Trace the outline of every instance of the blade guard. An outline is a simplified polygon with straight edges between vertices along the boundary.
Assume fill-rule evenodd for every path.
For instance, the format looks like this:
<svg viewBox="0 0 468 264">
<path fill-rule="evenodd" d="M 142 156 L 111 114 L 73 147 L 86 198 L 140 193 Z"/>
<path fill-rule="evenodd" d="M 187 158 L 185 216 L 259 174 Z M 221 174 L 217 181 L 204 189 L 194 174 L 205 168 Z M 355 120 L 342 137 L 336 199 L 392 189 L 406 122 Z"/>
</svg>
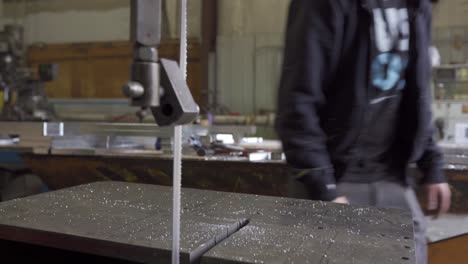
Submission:
<svg viewBox="0 0 468 264">
<path fill-rule="evenodd" d="M 161 67 L 160 74 L 160 83 L 163 90 L 160 102 L 160 106 L 151 108 L 154 117 L 156 122 L 159 126 L 182 125 L 190 123 L 195 120 L 199 112 L 199 108 L 193 98 L 188 86 L 178 65 L 175 61 L 165 59 L 161 59 L 160 62 Z"/>
</svg>

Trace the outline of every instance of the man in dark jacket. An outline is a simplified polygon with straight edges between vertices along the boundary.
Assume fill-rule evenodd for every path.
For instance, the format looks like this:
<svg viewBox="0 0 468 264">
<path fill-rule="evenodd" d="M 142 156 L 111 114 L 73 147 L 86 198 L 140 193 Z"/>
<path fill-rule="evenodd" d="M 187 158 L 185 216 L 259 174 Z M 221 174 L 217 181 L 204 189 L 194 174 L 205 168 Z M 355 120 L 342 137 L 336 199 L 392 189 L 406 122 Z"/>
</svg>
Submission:
<svg viewBox="0 0 468 264">
<path fill-rule="evenodd" d="M 431 36 L 431 5 L 429 0 L 292 0 L 287 28 L 285 54 L 279 98 L 277 128 L 288 162 L 293 169 L 296 182 L 303 188 L 310 199 L 383 207 L 393 207 L 412 210 L 415 221 L 416 249 L 417 263 L 426 263 L 427 259 L 424 218 L 411 185 L 413 179 L 407 175 L 408 164 L 416 163 L 423 174 L 422 184 L 427 195 L 427 212 L 435 214 L 446 213 L 450 205 L 450 191 L 442 171 L 442 155 L 432 139 L 430 76 L 431 66 L 429 51 Z"/>
</svg>

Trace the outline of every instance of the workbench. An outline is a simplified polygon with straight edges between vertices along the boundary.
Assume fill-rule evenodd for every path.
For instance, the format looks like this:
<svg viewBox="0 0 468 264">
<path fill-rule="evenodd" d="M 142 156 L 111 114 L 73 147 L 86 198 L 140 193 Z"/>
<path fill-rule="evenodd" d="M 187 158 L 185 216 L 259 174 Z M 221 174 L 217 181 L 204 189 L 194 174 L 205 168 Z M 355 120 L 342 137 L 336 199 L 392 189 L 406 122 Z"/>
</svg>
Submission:
<svg viewBox="0 0 468 264">
<path fill-rule="evenodd" d="M 428 230 L 427 234 L 429 242 L 428 250 L 429 256 L 429 264 L 442 264 L 447 263 L 448 259 L 450 259 L 450 264 L 466 264 L 468 261 L 468 251 L 466 250 L 468 246 L 468 214 L 462 214 L 458 215 L 452 214 L 448 214 L 436 219 L 428 217 Z"/>
<path fill-rule="evenodd" d="M 182 199 L 182 224 L 181 255 L 182 263 L 273 263 L 328 263 L 391 264 L 414 263 L 413 233 L 412 218 L 409 212 L 391 209 L 364 208 L 320 202 L 240 194 L 184 189 Z M 171 247 L 171 188 L 153 185 L 107 182 L 98 182 L 11 201 L 0 204 L 0 243 L 3 255 L 17 263 L 87 263 L 170 263 Z M 229 233 L 233 234 L 224 240 L 219 238 Z"/>
</svg>

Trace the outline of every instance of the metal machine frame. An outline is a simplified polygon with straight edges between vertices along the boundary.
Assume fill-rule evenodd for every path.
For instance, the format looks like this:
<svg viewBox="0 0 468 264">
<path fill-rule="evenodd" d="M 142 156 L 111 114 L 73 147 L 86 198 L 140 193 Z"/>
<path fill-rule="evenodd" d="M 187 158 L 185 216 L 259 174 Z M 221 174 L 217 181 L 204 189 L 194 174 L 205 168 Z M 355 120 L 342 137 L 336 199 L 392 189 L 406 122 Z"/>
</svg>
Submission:
<svg viewBox="0 0 468 264">
<path fill-rule="evenodd" d="M 131 0 L 131 38 L 134 43 L 134 59 L 131 69 L 131 80 L 123 87 L 123 91 L 126 96 L 130 98 L 131 105 L 141 107 L 143 111 L 150 109 L 158 125 L 164 126 L 171 125 L 177 125 L 189 123 L 195 119 L 199 112 L 199 108 L 192 96 L 181 71 L 176 62 L 164 59 L 159 59 L 157 50 L 160 44 L 161 38 L 161 24 L 162 0 Z"/>
</svg>

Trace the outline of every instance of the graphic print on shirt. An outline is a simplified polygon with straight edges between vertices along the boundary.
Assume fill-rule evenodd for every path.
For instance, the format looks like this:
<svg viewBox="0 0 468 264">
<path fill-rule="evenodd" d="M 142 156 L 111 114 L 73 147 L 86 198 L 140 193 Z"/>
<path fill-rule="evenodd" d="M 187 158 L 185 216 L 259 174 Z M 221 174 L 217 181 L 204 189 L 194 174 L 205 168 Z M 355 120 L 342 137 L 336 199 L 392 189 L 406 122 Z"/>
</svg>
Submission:
<svg viewBox="0 0 468 264">
<path fill-rule="evenodd" d="M 404 88 L 406 84 L 404 75 L 408 64 L 408 54 L 410 39 L 409 17 L 407 8 L 374 8 L 373 13 L 374 23 L 373 32 L 375 43 L 375 49 L 373 53 L 373 60 L 371 64 L 371 80 L 374 87 L 382 92 L 396 90 L 400 90 Z"/>
</svg>

